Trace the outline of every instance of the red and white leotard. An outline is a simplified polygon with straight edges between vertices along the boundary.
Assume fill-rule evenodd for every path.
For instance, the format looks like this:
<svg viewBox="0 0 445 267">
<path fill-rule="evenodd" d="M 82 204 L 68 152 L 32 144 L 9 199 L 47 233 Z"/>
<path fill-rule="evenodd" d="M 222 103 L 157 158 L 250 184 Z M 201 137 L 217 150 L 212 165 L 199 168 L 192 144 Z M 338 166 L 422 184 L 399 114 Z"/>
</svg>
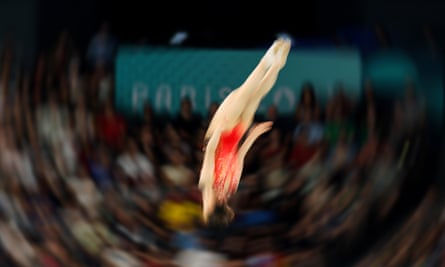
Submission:
<svg viewBox="0 0 445 267">
<path fill-rule="evenodd" d="M 239 178 L 235 175 L 243 167 L 239 165 L 238 156 L 238 146 L 245 130 L 241 124 L 238 124 L 230 130 L 222 132 L 220 138 L 215 154 L 214 178 L 213 187 L 217 201 L 224 202 L 236 191 L 239 183 Z"/>
</svg>

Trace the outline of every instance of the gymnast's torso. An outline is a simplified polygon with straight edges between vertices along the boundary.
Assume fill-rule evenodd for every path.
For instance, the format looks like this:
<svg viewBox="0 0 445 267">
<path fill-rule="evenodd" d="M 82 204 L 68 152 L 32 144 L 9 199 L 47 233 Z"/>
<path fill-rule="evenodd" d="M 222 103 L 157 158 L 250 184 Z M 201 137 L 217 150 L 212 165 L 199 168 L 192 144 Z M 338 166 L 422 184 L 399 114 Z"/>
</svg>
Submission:
<svg viewBox="0 0 445 267">
<path fill-rule="evenodd" d="M 246 129 L 241 124 L 237 124 L 236 126 L 229 130 L 222 132 L 215 152 L 214 179 L 213 186 L 217 201 L 224 202 L 236 191 L 239 183 L 239 178 L 235 175 L 241 168 L 238 158 L 238 149 L 240 141 Z"/>
</svg>

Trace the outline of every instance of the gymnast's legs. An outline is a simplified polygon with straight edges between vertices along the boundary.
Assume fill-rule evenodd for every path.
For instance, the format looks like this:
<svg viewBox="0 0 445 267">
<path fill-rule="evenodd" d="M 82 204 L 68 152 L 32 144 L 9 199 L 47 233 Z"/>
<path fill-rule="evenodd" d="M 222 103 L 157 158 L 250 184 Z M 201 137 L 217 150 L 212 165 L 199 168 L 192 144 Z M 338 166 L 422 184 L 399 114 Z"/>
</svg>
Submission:
<svg viewBox="0 0 445 267">
<path fill-rule="evenodd" d="M 252 122 L 256 111 L 261 101 L 264 97 L 272 88 L 278 76 L 278 72 L 282 69 L 286 62 L 291 45 L 290 40 L 280 38 L 275 41 L 243 84 L 228 95 L 220 105 L 218 109 L 215 113 L 204 138 L 209 139 L 215 130 L 217 124 L 224 124 L 226 129 L 232 129 L 236 124 L 241 123 L 247 128 Z"/>
<path fill-rule="evenodd" d="M 246 105 L 242 111 L 241 115 L 241 121 L 247 125 L 251 125 L 253 121 L 254 117 L 260 103 L 264 97 L 271 89 L 275 83 L 278 77 L 279 72 L 283 66 L 283 62 L 285 62 L 290 48 L 290 43 L 284 43 L 279 52 L 281 53 L 277 55 L 277 60 L 271 66 L 261 81 L 258 85 L 255 91 L 252 92 L 248 97 Z"/>
</svg>

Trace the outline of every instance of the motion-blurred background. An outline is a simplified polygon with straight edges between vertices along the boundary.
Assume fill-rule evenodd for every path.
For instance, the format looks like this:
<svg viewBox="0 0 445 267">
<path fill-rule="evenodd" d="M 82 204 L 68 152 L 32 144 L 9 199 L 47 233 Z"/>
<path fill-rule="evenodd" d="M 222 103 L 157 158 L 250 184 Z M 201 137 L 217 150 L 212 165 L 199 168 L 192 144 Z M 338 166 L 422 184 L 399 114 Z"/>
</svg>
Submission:
<svg viewBox="0 0 445 267">
<path fill-rule="evenodd" d="M 50 267 L 63 266 L 192 266 L 275 266 L 445 266 L 444 168 L 443 119 L 444 100 L 443 39 L 445 4 L 441 1 L 351 1 L 252 2 L 232 1 L 110 1 L 0 0 L 0 266 Z M 273 129 L 258 140 L 247 156 L 241 185 L 231 204 L 237 213 L 234 223 L 224 229 L 212 229 L 201 223 L 201 194 L 196 185 L 202 157 L 203 134 L 213 113 L 225 96 L 244 81 L 277 36 L 286 36 L 294 41 L 291 54 L 274 87 L 262 102 L 257 114 L 257 121 L 274 120 Z"/>
</svg>

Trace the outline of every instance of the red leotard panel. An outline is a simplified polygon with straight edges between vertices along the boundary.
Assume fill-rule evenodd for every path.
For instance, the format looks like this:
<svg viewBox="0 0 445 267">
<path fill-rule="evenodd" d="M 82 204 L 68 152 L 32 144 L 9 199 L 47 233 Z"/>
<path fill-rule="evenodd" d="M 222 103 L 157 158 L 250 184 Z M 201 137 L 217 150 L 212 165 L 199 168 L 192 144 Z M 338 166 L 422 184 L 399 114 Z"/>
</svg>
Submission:
<svg viewBox="0 0 445 267">
<path fill-rule="evenodd" d="M 233 129 L 222 132 L 220 138 L 218 145 L 215 152 L 215 163 L 214 176 L 215 178 L 213 186 L 218 201 L 226 201 L 236 190 L 238 185 L 239 179 L 235 178 L 235 174 L 240 168 L 238 160 L 238 146 L 244 132 L 244 130 L 241 124 L 237 124 Z"/>
</svg>

